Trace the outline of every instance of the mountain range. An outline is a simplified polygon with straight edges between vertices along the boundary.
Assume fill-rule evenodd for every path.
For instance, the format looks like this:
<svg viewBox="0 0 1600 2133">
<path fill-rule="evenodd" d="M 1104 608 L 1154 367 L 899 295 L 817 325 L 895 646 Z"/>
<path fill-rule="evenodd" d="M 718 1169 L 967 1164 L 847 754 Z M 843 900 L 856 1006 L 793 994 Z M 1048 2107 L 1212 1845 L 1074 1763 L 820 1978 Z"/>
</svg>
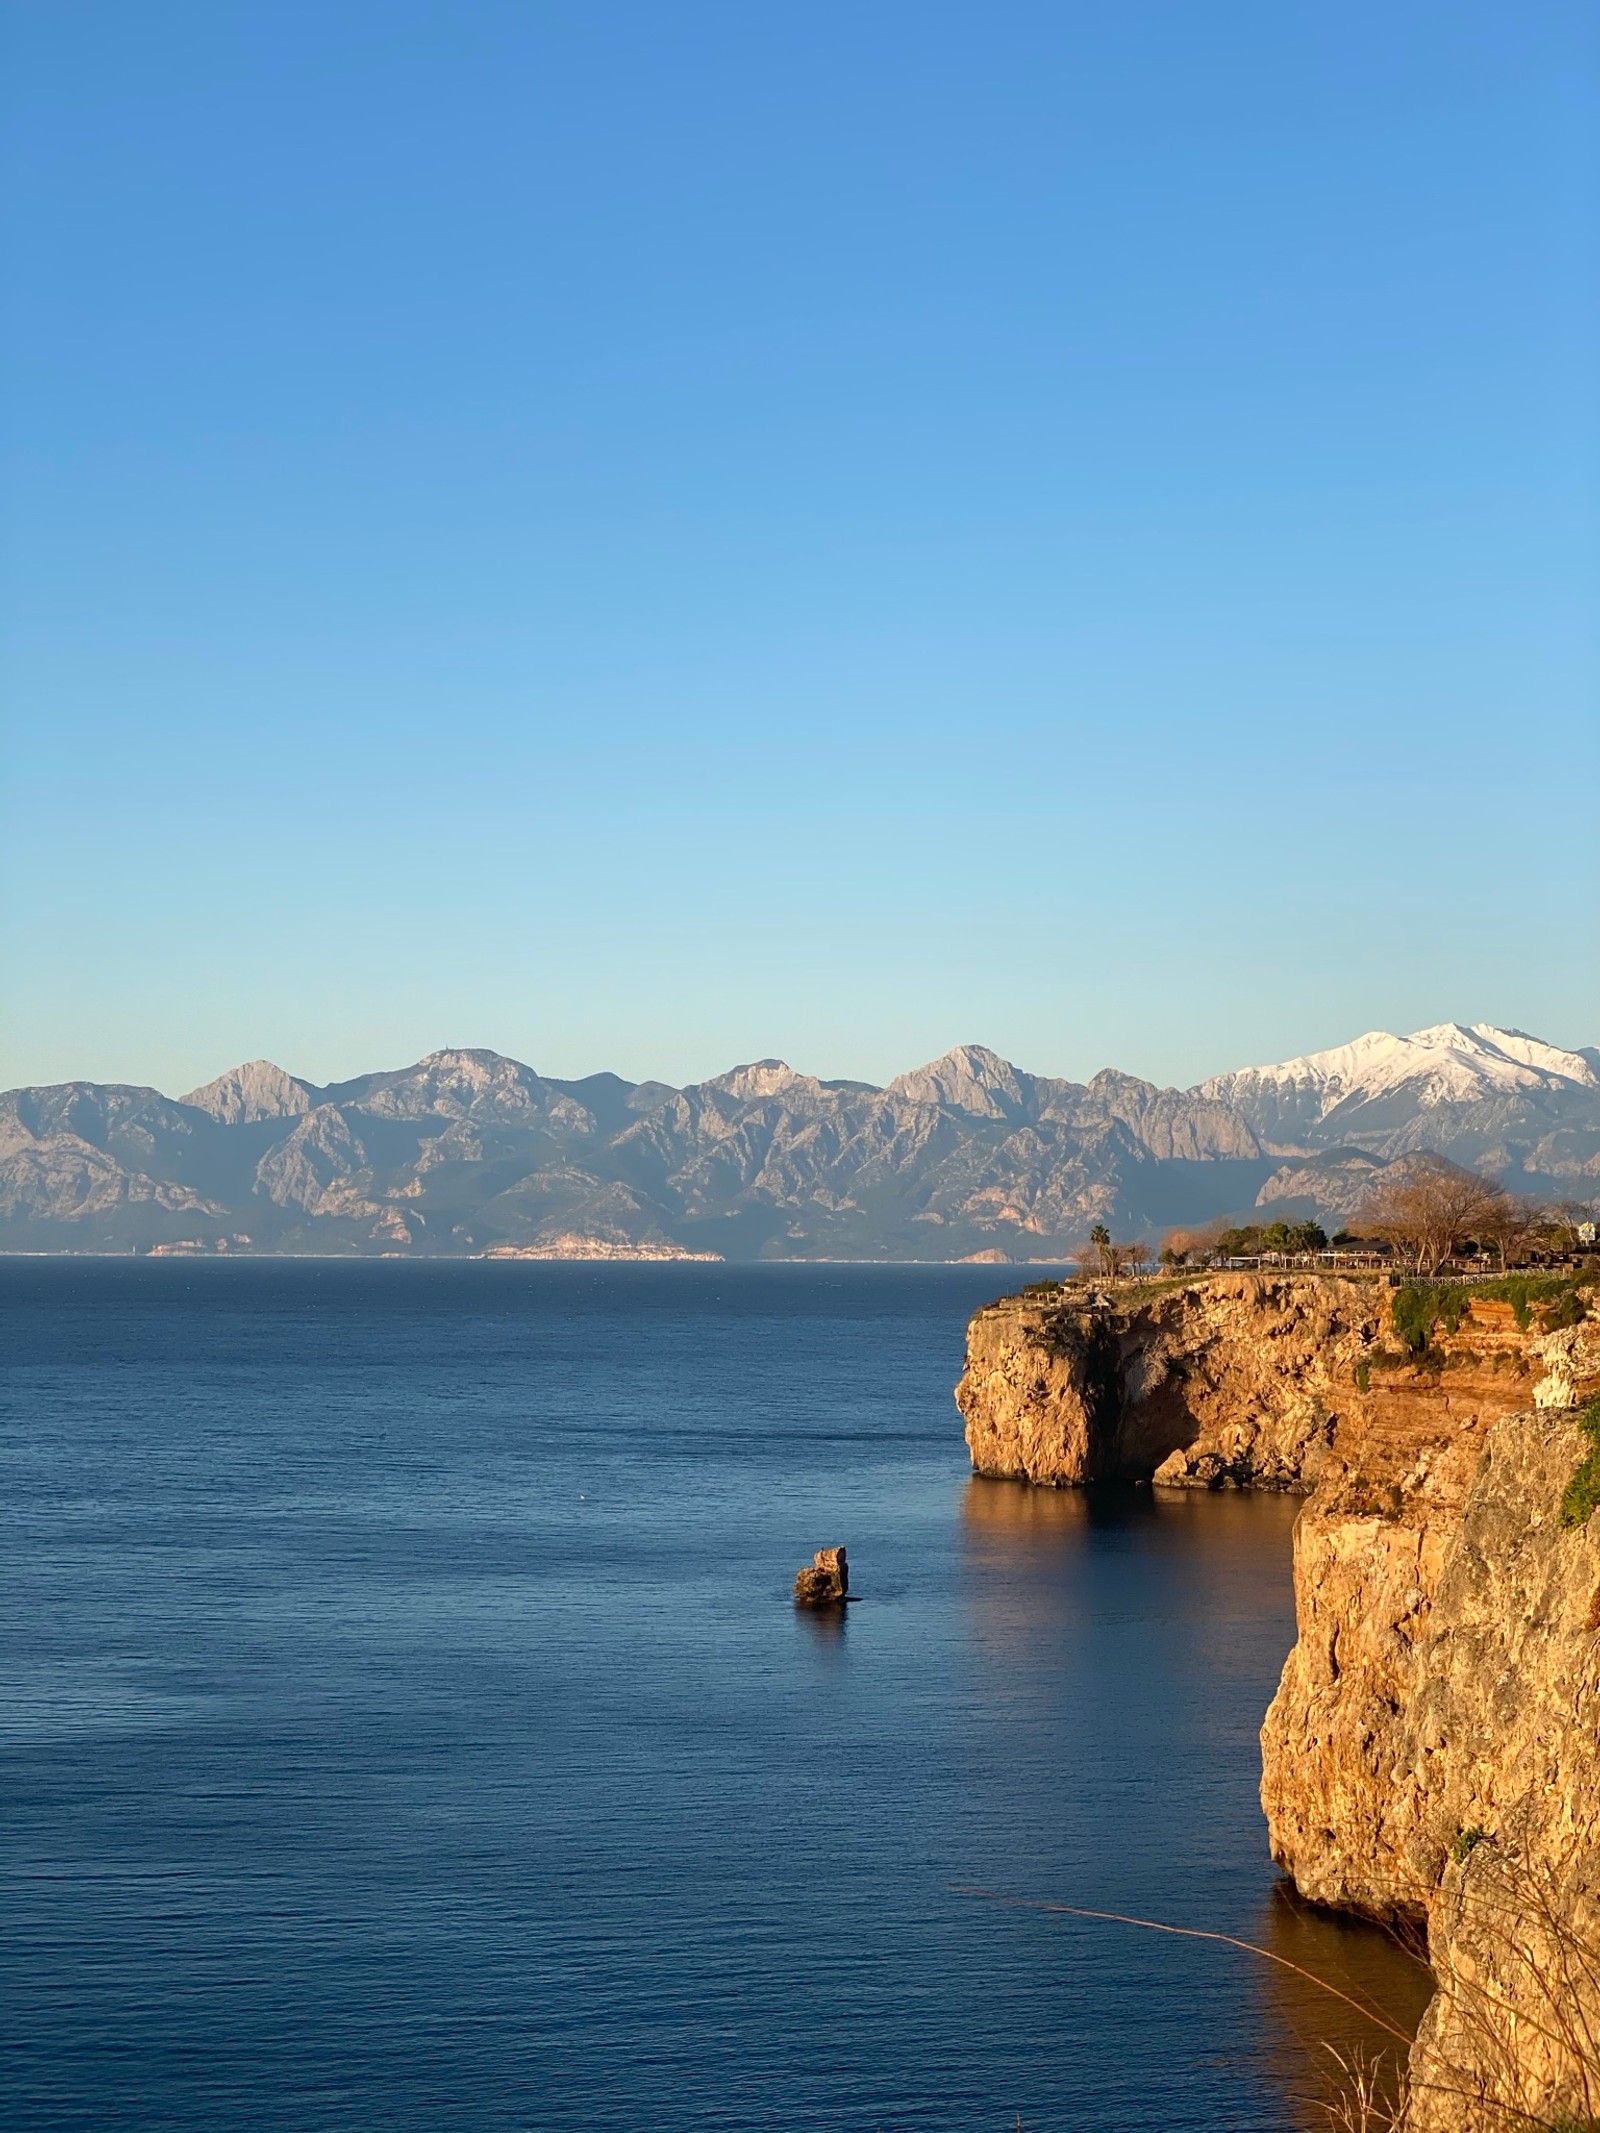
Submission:
<svg viewBox="0 0 1600 2133">
<path fill-rule="evenodd" d="M 1387 1162 L 1434 1149 L 1540 1197 L 1591 1199 L 1600 1191 L 1600 1049 L 1563 1050 L 1515 1030 L 1447 1024 L 1399 1037 L 1375 1031 L 1331 1051 L 1220 1075 L 1189 1090 L 1164 1088 L 1108 1068 L 1085 1084 L 1026 1073 L 980 1045 L 964 1045 L 886 1085 L 814 1078 L 767 1059 L 686 1088 L 601 1075 L 554 1080 L 491 1050 L 441 1050 L 408 1067 L 320 1087 L 263 1060 L 237 1067 L 176 1100 L 147 1087 L 79 1081 L 0 1094 L 0 1249 L 37 1253 L 201 1249 L 285 1253 L 769 1258 L 1058 1260 L 1072 1255 L 1096 1220 L 1130 1236 L 1260 1208 L 1345 1218 Z"/>
</svg>

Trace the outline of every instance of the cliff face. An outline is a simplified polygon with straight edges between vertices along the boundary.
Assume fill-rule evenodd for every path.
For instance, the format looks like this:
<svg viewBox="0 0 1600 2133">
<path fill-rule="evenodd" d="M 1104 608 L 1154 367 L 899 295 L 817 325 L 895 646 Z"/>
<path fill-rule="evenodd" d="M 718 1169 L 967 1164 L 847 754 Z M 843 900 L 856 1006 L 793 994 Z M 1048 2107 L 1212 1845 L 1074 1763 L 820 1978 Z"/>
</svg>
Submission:
<svg viewBox="0 0 1600 2133">
<path fill-rule="evenodd" d="M 1165 1485 L 1312 1488 L 1337 1443 L 1369 1439 L 1386 1446 L 1385 1473 L 1400 1449 L 1431 1455 L 1529 1400 L 1531 1341 L 1505 1303 L 1477 1303 L 1455 1330 L 1432 1329 L 1427 1369 L 1420 1372 L 1389 1326 L 1390 1291 L 1375 1281 L 1311 1275 L 1259 1276 L 1242 1273 L 1109 1293 L 1070 1288 L 1003 1300 L 977 1315 L 969 1328 L 966 1368 L 956 1394 L 976 1472 L 1057 1485 L 1112 1478 L 1152 1478 Z"/>
<path fill-rule="evenodd" d="M 959 1397 L 977 1470 L 1061 1484 L 1122 1475 L 1181 1485 L 1292 1487 L 1309 1493 L 1294 1538 L 1298 1637 L 1263 1728 L 1263 1798 L 1274 1856 L 1310 1900 L 1426 1927 L 1438 1989 L 1414 2049 L 1407 2133 L 1465 2133 L 1599 2120 L 1600 1984 L 1600 1525 L 1562 1526 L 1561 1493 L 1589 1446 L 1575 1411 L 1600 1385 L 1600 1322 L 1541 1332 L 1538 1315 L 1479 1297 L 1454 1320 L 1423 1328 L 1414 1354 L 1395 1332 L 1389 1289 L 1355 1280 L 1234 1276 L 1109 1297 L 1070 1291 L 1004 1301 L 973 1321 Z"/>
<path fill-rule="evenodd" d="M 1294 1565 L 1299 1636 L 1263 1728 L 1263 1796 L 1274 1856 L 1311 1900 L 1424 1923 L 1439 1989 L 1416 2043 L 1408 2127 L 1418 2133 L 1566 2122 L 1600 2118 L 1600 1626 L 1600 1529 L 1560 1524 L 1561 1493 L 1589 1446 L 1568 1408 L 1547 1406 L 1505 1417 L 1407 1462 L 1401 1445 L 1368 1438 L 1325 1475 L 1297 1522 Z M 1534 1389 L 1553 1401 L 1600 1373 L 1600 1345 L 1569 1334 L 1531 1343 L 1552 1366 Z"/>
</svg>

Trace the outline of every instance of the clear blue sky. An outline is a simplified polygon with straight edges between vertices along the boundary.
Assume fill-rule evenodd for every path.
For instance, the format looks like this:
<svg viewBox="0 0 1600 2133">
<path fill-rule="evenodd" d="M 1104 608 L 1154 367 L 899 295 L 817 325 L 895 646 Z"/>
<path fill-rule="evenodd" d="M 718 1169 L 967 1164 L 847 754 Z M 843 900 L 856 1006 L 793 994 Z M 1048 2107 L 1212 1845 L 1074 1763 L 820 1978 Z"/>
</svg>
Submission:
<svg viewBox="0 0 1600 2133">
<path fill-rule="evenodd" d="M 5 748 L 6 1028 L 0 1080 L 118 1077 L 179 1089 L 256 1053 L 321 1080 L 461 1043 L 497 1046 L 550 1071 L 698 1077 L 755 1055 L 879 1080 L 960 1040 L 986 1041 L 1032 1069 L 1086 1075 L 1108 1061 L 1167 1080 L 1443 1018 L 1516 1022 L 1561 1043 L 1600 1041 L 1596 175 L 1600 74 L 1588 1 L 996 0 L 514 0 L 10 0 L 5 9 Z"/>
</svg>

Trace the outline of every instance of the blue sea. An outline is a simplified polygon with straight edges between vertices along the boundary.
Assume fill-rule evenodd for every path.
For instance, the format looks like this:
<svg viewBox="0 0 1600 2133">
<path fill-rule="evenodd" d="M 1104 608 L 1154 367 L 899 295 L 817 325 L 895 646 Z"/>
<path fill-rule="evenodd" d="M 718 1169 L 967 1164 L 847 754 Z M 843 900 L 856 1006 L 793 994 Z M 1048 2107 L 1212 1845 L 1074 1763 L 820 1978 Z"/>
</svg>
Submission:
<svg viewBox="0 0 1600 2133">
<path fill-rule="evenodd" d="M 510 2129 L 864 2133 L 1313 2128 L 1328 2052 L 1385 2040 L 1289 1969 L 1226 1946 L 1028 1907 L 1062 1903 L 1243 1936 L 1412 2021 L 1427 1981 L 1379 1932 L 1305 1912 L 1277 1884 L 1257 1800 L 1259 1722 L 1293 1637 L 1288 1499 L 1036 1490 L 971 1478 L 952 1397 L 967 1316 L 1005 1283 L 993 1268 L 9 1260 L 0 1264 L 6 1338 L 4 2060 L 0 2121 L 11 2133 L 510 2133 Z M 814 1548 L 844 1542 L 859 1602 L 840 1617 L 796 1613 L 787 1591 Z"/>
</svg>

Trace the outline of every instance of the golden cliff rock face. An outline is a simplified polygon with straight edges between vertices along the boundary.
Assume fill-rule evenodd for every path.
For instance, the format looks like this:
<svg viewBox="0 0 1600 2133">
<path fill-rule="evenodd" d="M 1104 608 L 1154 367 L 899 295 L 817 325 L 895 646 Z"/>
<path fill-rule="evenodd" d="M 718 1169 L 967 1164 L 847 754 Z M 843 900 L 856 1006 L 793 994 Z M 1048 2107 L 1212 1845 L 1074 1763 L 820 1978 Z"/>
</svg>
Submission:
<svg viewBox="0 0 1600 2133">
<path fill-rule="evenodd" d="M 1446 1443 L 1528 1403 L 1531 1365 L 1529 1339 L 1506 1304 L 1481 1303 L 1454 1333 L 1435 1328 L 1428 1370 L 1420 1374 L 1389 1328 L 1390 1289 L 1377 1281 L 1333 1276 L 1233 1274 L 1107 1292 L 1073 1287 L 1003 1300 L 979 1313 L 969 1326 L 966 1367 L 956 1394 L 976 1472 L 1060 1486 L 1111 1478 L 1149 1478 L 1173 1486 L 1250 1486 L 1309 1491 L 1337 1443 L 1368 1434 L 1416 1448 Z"/>
<path fill-rule="evenodd" d="M 1263 1796 L 1274 1856 L 1308 1898 L 1384 1918 L 1425 1922 L 1438 1989 L 1412 2055 L 1411 2133 L 1498 2133 L 1503 2126 L 1600 2121 L 1600 1521 L 1569 1529 L 1558 1515 L 1563 1489 L 1589 1447 L 1569 1408 L 1543 1405 L 1419 1450 L 1370 1435 L 1326 1474 L 1296 1524 L 1295 1579 L 1299 1634 L 1263 1729 Z M 1600 1374 L 1600 1341 L 1587 1347 L 1567 1334 L 1529 1343 L 1551 1367 L 1535 1385 L 1536 1396 Z"/>
<path fill-rule="evenodd" d="M 1298 1637 L 1263 1727 L 1263 1799 L 1274 1857 L 1310 1900 L 1425 1927 L 1438 1990 L 1414 2047 L 1407 2133 L 1499 2133 L 1510 2126 L 1600 2125 L 1600 1523 L 1562 1525 L 1561 1493 L 1589 1447 L 1575 1413 L 1600 1386 L 1600 1310 L 1578 1326 L 1542 1332 L 1538 1313 L 1480 1296 L 1405 1341 L 1388 1286 L 1355 1278 L 1237 1275 L 1100 1294 L 1079 1289 L 1006 1300 L 974 1319 L 958 1397 L 976 1470 L 1060 1485 L 1118 1476 L 1183 1486 L 1269 1486 L 1308 1493 L 1294 1536 Z"/>
</svg>

